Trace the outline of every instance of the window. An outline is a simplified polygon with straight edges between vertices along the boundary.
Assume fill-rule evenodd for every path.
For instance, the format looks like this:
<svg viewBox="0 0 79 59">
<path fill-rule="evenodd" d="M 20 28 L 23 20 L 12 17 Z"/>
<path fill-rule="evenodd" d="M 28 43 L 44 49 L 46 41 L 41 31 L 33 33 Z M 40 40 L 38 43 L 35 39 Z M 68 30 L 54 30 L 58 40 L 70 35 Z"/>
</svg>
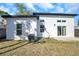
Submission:
<svg viewBox="0 0 79 59">
<path fill-rule="evenodd" d="M 22 35 L 22 24 L 16 24 L 16 35 Z"/>
<path fill-rule="evenodd" d="M 62 35 L 65 36 L 66 34 L 66 26 L 62 26 Z"/>
<path fill-rule="evenodd" d="M 61 22 L 61 20 L 57 20 L 57 22 Z M 62 20 L 62 22 L 66 22 L 66 20 Z"/>
<path fill-rule="evenodd" d="M 58 26 L 58 36 L 62 35 L 61 34 L 61 26 Z"/>
<path fill-rule="evenodd" d="M 40 25 L 40 28 L 44 28 L 44 25 Z"/>
<path fill-rule="evenodd" d="M 40 25 L 40 32 L 44 32 L 44 25 Z"/>
<path fill-rule="evenodd" d="M 57 22 L 61 22 L 61 20 L 57 20 Z"/>
<path fill-rule="evenodd" d="M 40 32 L 44 32 L 44 29 L 40 29 Z"/>
<path fill-rule="evenodd" d="M 58 26 L 57 28 L 58 36 L 66 36 L 66 26 Z"/>
<path fill-rule="evenodd" d="M 66 20 L 62 20 L 62 22 L 66 22 Z"/>
<path fill-rule="evenodd" d="M 44 20 L 40 20 L 40 22 L 44 22 Z"/>
</svg>

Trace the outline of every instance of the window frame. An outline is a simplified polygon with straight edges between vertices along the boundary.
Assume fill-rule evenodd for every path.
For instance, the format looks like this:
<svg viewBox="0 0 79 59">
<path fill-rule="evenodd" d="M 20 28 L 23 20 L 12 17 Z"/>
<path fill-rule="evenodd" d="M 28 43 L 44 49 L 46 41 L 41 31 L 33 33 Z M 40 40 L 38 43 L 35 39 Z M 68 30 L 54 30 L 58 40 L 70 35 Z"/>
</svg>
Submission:
<svg viewBox="0 0 79 59">
<path fill-rule="evenodd" d="M 61 22 L 61 20 L 57 20 L 57 22 Z"/>
<path fill-rule="evenodd" d="M 22 34 L 22 23 L 17 23 L 16 26 L 16 35 L 21 36 Z M 18 33 L 18 31 L 21 31 L 21 33 Z M 19 24 L 21 27 L 18 27 Z"/>
<path fill-rule="evenodd" d="M 45 28 L 43 24 L 41 24 L 40 27 L 40 32 L 43 33 Z M 41 27 L 42 26 L 44 27 Z"/>
<path fill-rule="evenodd" d="M 61 36 L 61 26 L 57 26 L 57 35 L 60 36 Z"/>
<path fill-rule="evenodd" d="M 66 26 L 57 26 L 57 36 L 66 36 Z M 58 27 L 60 27 L 60 29 L 58 29 Z M 65 31 L 64 28 L 65 28 Z M 61 32 L 59 33 L 59 32 Z M 60 30 L 60 31 L 59 30 Z"/>
<path fill-rule="evenodd" d="M 62 20 L 62 22 L 66 22 L 66 20 Z"/>
<path fill-rule="evenodd" d="M 40 20 L 40 22 L 44 22 L 44 20 Z"/>
<path fill-rule="evenodd" d="M 62 35 L 65 36 L 66 36 L 66 26 L 62 26 Z"/>
</svg>

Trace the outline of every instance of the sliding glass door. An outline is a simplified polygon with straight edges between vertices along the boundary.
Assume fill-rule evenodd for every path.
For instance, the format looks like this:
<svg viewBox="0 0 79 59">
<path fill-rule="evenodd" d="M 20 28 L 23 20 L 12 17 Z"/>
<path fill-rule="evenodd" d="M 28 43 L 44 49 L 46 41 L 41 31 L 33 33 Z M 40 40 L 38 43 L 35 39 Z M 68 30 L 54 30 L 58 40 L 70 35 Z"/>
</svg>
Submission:
<svg viewBox="0 0 79 59">
<path fill-rule="evenodd" d="M 66 36 L 66 26 L 57 26 L 57 35 L 60 36 Z"/>
</svg>

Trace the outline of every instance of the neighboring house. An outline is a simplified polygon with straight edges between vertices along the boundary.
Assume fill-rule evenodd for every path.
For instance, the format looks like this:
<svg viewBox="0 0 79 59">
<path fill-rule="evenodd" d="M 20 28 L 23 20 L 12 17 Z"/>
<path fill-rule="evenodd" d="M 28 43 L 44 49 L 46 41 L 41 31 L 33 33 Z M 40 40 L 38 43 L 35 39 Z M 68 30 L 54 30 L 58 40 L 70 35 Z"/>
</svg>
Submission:
<svg viewBox="0 0 79 59">
<path fill-rule="evenodd" d="M 0 17 L 0 38 L 5 38 L 6 36 L 6 20 L 4 18 Z"/>
<path fill-rule="evenodd" d="M 27 40 L 28 40 L 28 35 L 30 34 L 34 34 L 36 38 L 37 37 L 51 37 L 49 38 L 56 37 L 75 37 L 74 32 L 74 18 L 73 17 L 78 15 L 76 14 L 67 14 L 53 13 L 33 13 L 33 15 L 27 16 L 19 15 L 15 16 L 5 15 L 1 16 L 7 20 L 6 31 L 6 39 L 11 39 L 9 40 L 13 39 L 18 40 L 24 40 L 22 39 Z"/>
</svg>

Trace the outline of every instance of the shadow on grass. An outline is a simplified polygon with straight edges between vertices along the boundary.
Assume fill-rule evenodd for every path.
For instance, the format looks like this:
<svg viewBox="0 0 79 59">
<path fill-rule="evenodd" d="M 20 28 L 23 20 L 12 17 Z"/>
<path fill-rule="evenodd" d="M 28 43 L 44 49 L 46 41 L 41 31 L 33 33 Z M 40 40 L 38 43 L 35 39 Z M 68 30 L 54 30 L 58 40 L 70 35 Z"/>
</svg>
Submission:
<svg viewBox="0 0 79 59">
<path fill-rule="evenodd" d="M 11 40 L 0 39 L 1 44 L 2 42 L 11 41 Z"/>
<path fill-rule="evenodd" d="M 24 46 L 31 43 L 28 42 L 24 44 L 11 49 L 0 53 L 0 55 L 8 52 L 12 51 L 16 49 Z"/>
<path fill-rule="evenodd" d="M 38 42 L 44 39 L 41 38 L 43 37 L 38 37 L 34 42 Z"/>
<path fill-rule="evenodd" d="M 23 42 L 24 41 L 19 41 L 19 42 L 8 46 L 2 47 L 0 49 L 2 49 L 14 46 L 19 44 Z"/>
</svg>

